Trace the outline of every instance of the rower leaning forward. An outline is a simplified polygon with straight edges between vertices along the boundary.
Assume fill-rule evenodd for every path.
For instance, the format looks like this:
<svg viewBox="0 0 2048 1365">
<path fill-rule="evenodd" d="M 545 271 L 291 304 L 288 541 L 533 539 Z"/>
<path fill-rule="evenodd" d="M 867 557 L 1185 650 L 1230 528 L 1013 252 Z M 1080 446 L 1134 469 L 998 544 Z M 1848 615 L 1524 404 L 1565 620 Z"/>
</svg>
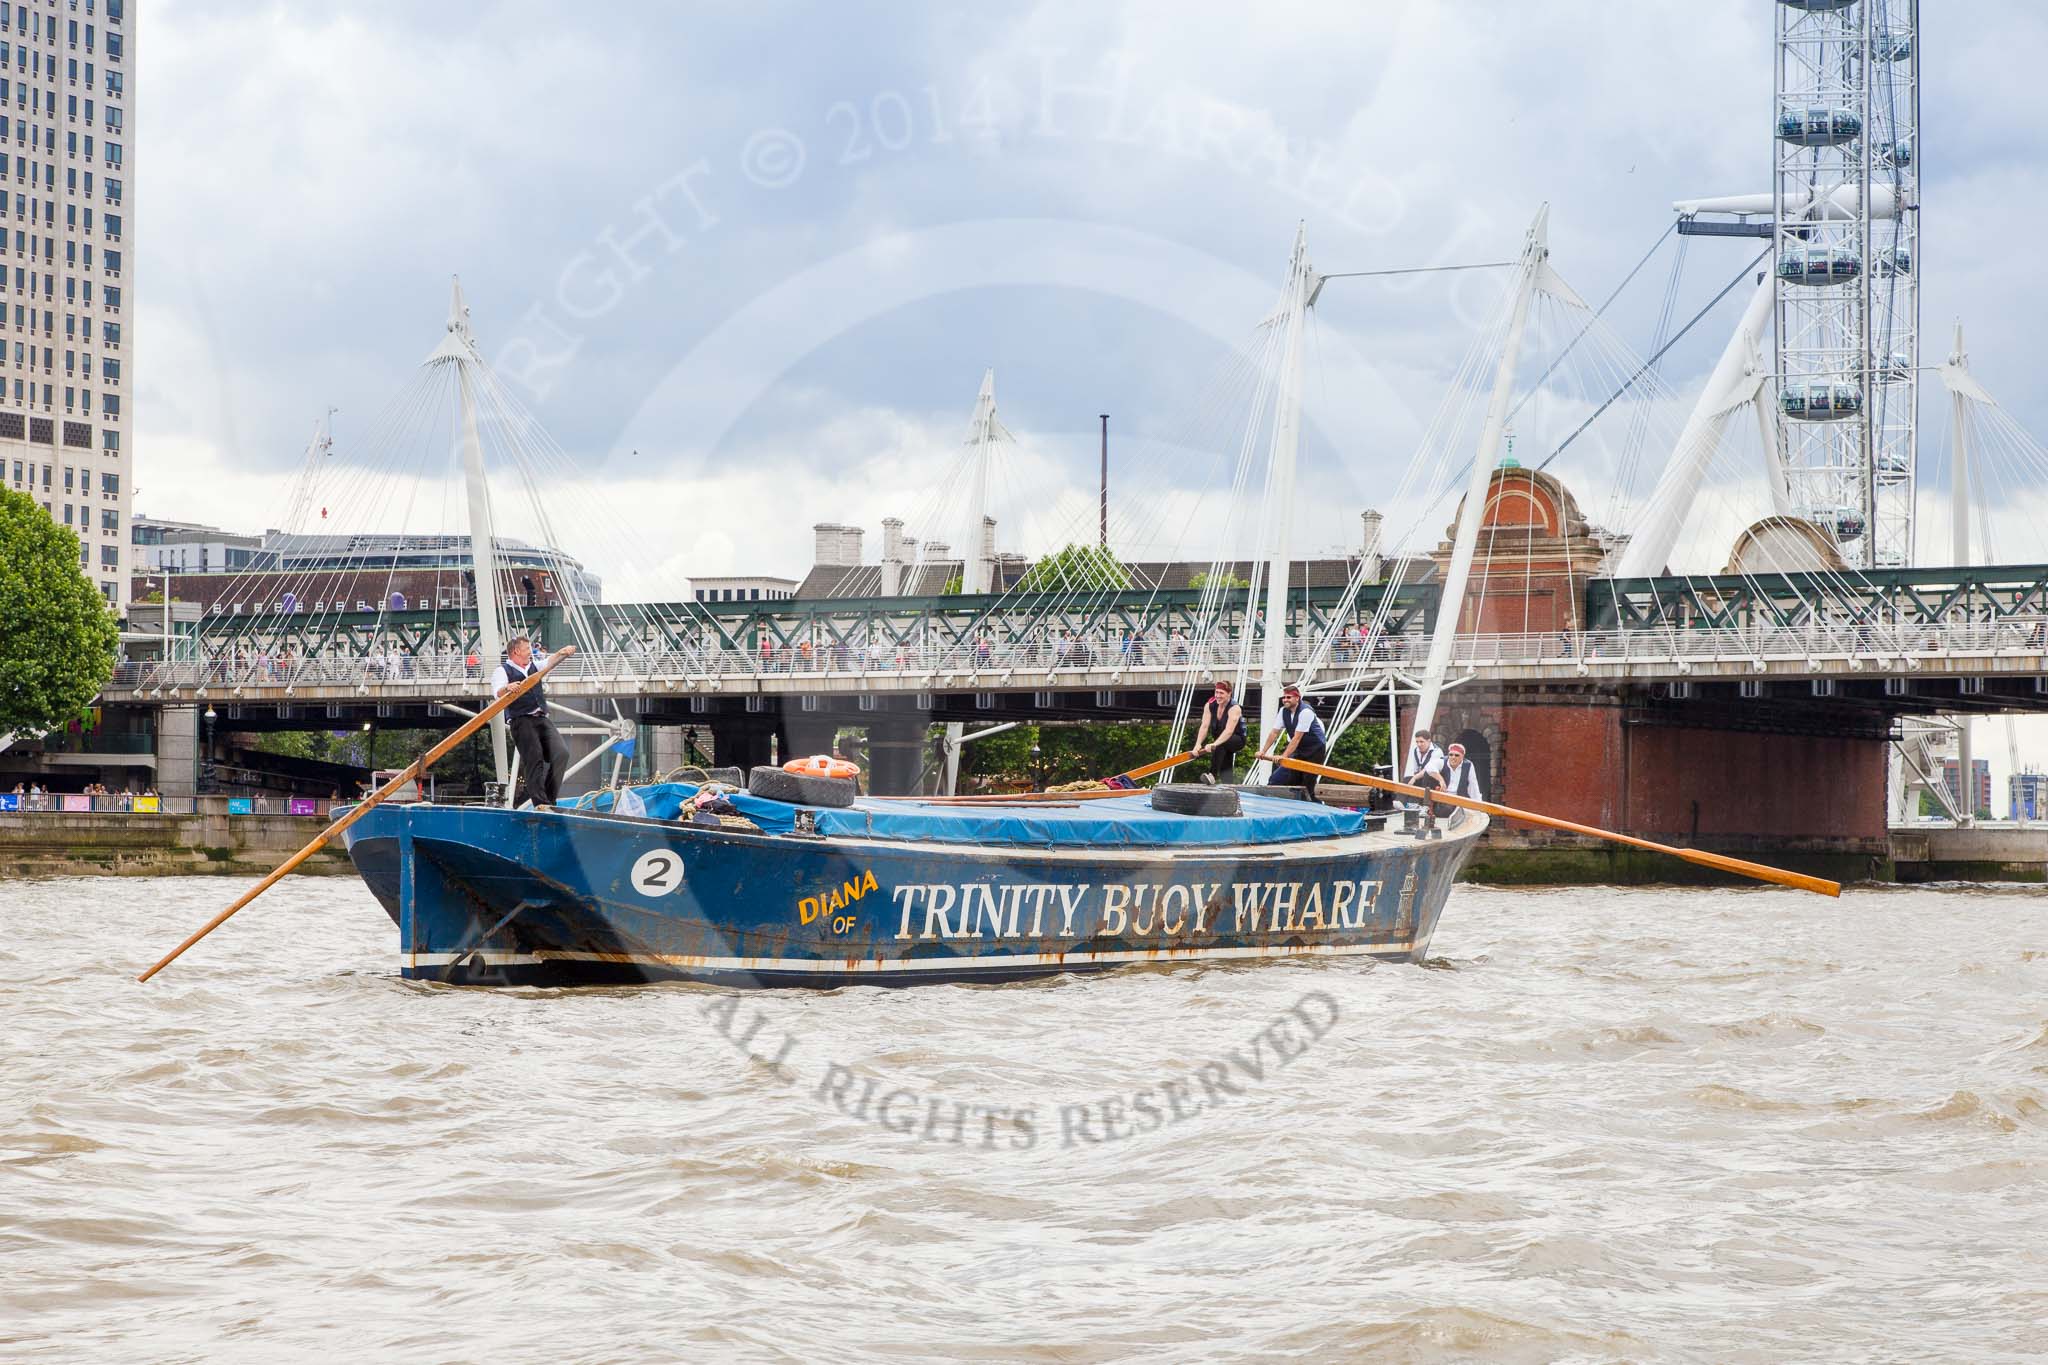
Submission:
<svg viewBox="0 0 2048 1365">
<path fill-rule="evenodd" d="M 1311 706 L 1304 702 L 1298 684 L 1288 684 L 1282 690 L 1277 724 L 1270 735 L 1265 737 L 1257 761 L 1273 759 L 1294 759 L 1314 763 L 1324 763 L 1328 755 L 1326 732 L 1322 722 Z M 1269 780 L 1272 785 L 1302 785 L 1305 799 L 1314 800 L 1318 774 L 1279 766 L 1276 762 Z"/>
</svg>

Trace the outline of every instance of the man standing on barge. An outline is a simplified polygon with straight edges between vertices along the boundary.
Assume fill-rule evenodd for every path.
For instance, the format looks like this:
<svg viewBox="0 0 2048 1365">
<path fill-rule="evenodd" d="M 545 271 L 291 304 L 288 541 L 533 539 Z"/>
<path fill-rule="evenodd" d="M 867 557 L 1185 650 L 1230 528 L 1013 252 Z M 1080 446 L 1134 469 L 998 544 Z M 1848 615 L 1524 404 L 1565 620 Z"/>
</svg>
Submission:
<svg viewBox="0 0 2048 1365">
<path fill-rule="evenodd" d="M 506 710 L 509 728 L 521 760 L 520 801 L 530 800 L 535 806 L 556 804 L 569 758 L 568 747 L 548 716 L 544 681 L 525 692 Z M 542 667 L 545 660 L 536 658 L 529 638 L 521 635 L 508 642 L 505 659 L 492 675 L 492 697 L 499 697 Z"/>
</svg>

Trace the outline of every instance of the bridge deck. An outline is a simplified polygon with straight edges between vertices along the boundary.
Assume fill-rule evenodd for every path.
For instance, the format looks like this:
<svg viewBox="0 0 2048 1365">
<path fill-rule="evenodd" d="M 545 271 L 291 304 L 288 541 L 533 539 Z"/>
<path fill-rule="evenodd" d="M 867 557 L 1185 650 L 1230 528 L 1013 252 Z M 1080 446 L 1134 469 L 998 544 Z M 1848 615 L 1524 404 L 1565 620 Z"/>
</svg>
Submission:
<svg viewBox="0 0 2048 1365">
<path fill-rule="evenodd" d="M 1462 637 L 1455 656 L 1456 672 L 1479 681 L 1517 683 L 1578 680 L 1641 683 L 1705 679 L 2041 676 L 2048 673 L 2048 616 L 1897 629 L 1827 626 L 1726 629 L 1650 629 Z M 756 694 L 918 693 L 932 691 L 1034 692 L 1050 689 L 1169 689 L 1236 669 L 1240 651 L 1236 641 L 1213 641 L 1206 647 L 1019 643 L 776 652 L 667 650 L 583 654 L 563 662 L 550 678 L 549 689 L 563 696 L 613 696 L 673 692 Z M 103 695 L 110 702 L 159 702 L 227 695 L 253 701 L 376 699 L 418 701 L 477 694 L 481 669 L 462 656 L 346 657 L 124 663 Z M 1288 670 L 1319 687 L 1412 676 L 1420 667 L 1427 644 L 1415 635 L 1381 639 L 1369 653 L 1343 644 L 1319 651 L 1301 642 L 1288 651 Z"/>
</svg>

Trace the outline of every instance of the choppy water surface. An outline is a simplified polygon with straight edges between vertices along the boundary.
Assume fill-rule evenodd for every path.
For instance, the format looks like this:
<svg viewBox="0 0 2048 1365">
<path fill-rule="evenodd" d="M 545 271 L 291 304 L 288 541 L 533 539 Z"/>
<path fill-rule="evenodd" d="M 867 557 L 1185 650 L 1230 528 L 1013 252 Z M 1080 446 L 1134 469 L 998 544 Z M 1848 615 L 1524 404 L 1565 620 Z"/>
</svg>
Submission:
<svg viewBox="0 0 2048 1365">
<path fill-rule="evenodd" d="M 1856 891 L 1837 904 L 1777 891 L 1457 891 L 1438 937 L 1439 969 L 1331 962 L 1128 973 L 1023 986 L 747 995 L 683 986 L 568 992 L 446 989 L 397 981 L 390 923 L 353 881 L 300 880 L 270 894 L 146 988 L 131 977 L 245 884 L 181 878 L 1 884 L 0 1358 L 12 1360 L 844 1358 L 1114 1359 L 2029 1359 L 2048 1350 L 2048 902 L 2040 890 Z"/>
</svg>

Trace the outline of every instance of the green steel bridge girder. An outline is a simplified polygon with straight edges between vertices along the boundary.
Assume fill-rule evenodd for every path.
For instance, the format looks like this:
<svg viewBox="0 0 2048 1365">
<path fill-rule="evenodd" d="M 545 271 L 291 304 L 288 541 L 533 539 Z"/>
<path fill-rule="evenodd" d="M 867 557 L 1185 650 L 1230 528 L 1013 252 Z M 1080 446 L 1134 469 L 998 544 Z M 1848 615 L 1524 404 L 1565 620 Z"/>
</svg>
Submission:
<svg viewBox="0 0 2048 1365">
<path fill-rule="evenodd" d="M 2048 616 L 2048 564 L 2008 566 L 1910 568 L 1766 575 L 1728 575 L 1592 580 L 1585 587 L 1585 620 L 1591 630 L 1739 629 L 1754 626 L 1799 626 L 1821 620 L 1840 625 L 1907 626 L 1963 622 L 1986 624 Z"/>
<path fill-rule="evenodd" d="M 1200 590 L 1104 592 L 1076 601 L 1064 594 L 794 599 L 773 602 L 602 604 L 584 612 L 601 652 L 721 649 L 754 655 L 765 641 L 778 653 L 808 641 L 814 650 L 923 644 L 938 648 L 970 647 L 985 632 L 1000 642 L 1025 638 L 1032 632 L 1145 633 L 1163 641 L 1177 630 L 1197 635 L 1203 594 Z M 339 651 L 350 657 L 367 657 L 380 647 L 397 655 L 465 656 L 479 648 L 474 614 L 432 611 L 209 615 L 198 626 L 209 652 L 223 648 L 290 649 L 301 658 Z M 1318 636 L 1331 628 L 1345 603 L 1342 589 L 1296 590 L 1290 594 L 1289 633 Z M 1404 633 L 1429 623 L 1438 593 L 1424 583 L 1395 589 L 1388 628 Z M 556 647 L 575 640 L 562 608 L 527 609 L 518 617 L 520 627 Z M 1378 608 L 1385 590 L 1375 584 L 1362 591 L 1348 614 L 1365 625 Z M 1241 624 L 1241 608 L 1231 618 Z"/>
<path fill-rule="evenodd" d="M 793 599 L 772 602 L 603 604 L 586 612 L 603 652 L 719 649 L 756 655 L 765 641 L 778 653 L 807 641 L 815 651 L 882 646 L 970 647 L 986 631 L 999 643 L 1044 633 L 1144 633 L 1156 640 L 1200 631 L 1201 590 L 1103 592 L 1076 600 L 1069 594 Z M 1582 621 L 1593 631 L 1797 627 L 1821 619 L 1837 624 L 1914 625 L 1969 621 L 1987 624 L 2048 616 L 2048 564 L 2028 565 L 1588 580 L 1584 588 Z M 479 647 L 473 614 L 432 611 L 208 615 L 198 625 L 208 650 L 243 648 L 366 657 L 380 648 L 398 655 L 468 655 Z M 1346 606 L 1341 588 L 1316 588 L 1290 593 L 1289 630 L 1297 637 L 1326 633 Z M 1434 627 L 1439 585 L 1424 581 L 1395 587 L 1386 627 L 1397 634 Z M 557 647 L 575 639 L 561 608 L 520 612 L 519 625 Z M 1370 622 L 1388 587 L 1372 584 L 1362 591 L 1341 624 Z M 1230 623 L 1242 624 L 1241 603 Z"/>
</svg>

